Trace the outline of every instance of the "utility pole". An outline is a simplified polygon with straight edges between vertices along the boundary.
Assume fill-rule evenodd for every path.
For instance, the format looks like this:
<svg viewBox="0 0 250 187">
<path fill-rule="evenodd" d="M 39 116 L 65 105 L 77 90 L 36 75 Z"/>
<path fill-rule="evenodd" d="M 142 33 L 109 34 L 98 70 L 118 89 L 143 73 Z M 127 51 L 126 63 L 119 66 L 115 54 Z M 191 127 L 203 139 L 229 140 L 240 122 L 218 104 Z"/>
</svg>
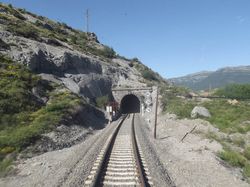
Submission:
<svg viewBox="0 0 250 187">
<path fill-rule="evenodd" d="M 155 117 L 154 130 L 154 139 L 156 139 L 156 133 L 157 123 L 157 119 L 158 105 L 158 87 L 156 87 L 156 99 L 155 112 Z"/>
<path fill-rule="evenodd" d="M 86 32 L 89 33 L 89 10 L 87 9 L 85 14 L 86 24 Z"/>
</svg>

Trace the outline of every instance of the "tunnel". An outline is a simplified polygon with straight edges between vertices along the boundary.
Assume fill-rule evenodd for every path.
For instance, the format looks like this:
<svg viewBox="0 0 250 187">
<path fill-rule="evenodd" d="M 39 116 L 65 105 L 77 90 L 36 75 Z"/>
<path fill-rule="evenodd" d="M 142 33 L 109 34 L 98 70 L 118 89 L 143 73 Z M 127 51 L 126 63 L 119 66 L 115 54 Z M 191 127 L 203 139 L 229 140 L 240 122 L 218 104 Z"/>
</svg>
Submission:
<svg viewBox="0 0 250 187">
<path fill-rule="evenodd" d="M 125 96 L 124 96 L 121 101 L 120 108 L 122 114 L 133 113 L 140 113 L 140 101 L 137 96 L 133 95 L 134 94 L 130 94 Z"/>
</svg>

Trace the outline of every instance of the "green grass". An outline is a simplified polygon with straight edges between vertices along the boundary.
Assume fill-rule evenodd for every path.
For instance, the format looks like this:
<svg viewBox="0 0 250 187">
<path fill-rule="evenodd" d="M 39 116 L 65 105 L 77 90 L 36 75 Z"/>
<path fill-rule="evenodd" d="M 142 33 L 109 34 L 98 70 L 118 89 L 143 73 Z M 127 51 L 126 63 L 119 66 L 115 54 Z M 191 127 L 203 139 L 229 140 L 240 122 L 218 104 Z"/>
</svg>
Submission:
<svg viewBox="0 0 250 187">
<path fill-rule="evenodd" d="M 214 100 L 214 101 L 203 104 L 203 106 L 207 108 L 210 112 L 212 117 L 208 119 L 209 122 L 213 124 L 221 130 L 221 131 L 231 133 L 236 132 L 245 133 L 249 131 L 250 131 L 250 125 L 243 125 L 244 120 L 245 121 L 249 121 L 250 117 L 250 105 L 246 102 L 243 101 L 236 105 L 232 105 L 226 102 L 228 101 L 225 100 Z"/>
<path fill-rule="evenodd" d="M 233 141 L 232 142 L 233 144 L 238 146 L 239 147 L 245 148 L 244 147 L 246 143 L 244 139 L 242 138 L 235 138 L 231 140 Z"/>
<path fill-rule="evenodd" d="M 162 102 L 163 111 L 176 114 L 179 118 L 190 118 L 190 115 L 192 110 L 196 105 L 197 104 L 193 101 L 185 99 L 176 96 L 186 96 L 189 92 L 189 90 L 183 87 L 171 86 L 172 87 L 166 86 L 161 86 L 160 89 L 160 94 L 162 95 L 161 104 Z"/>
<path fill-rule="evenodd" d="M 195 104 L 193 103 L 180 98 L 174 98 L 167 101 L 167 102 L 164 109 L 166 109 L 164 110 L 171 113 L 175 113 L 178 117 L 183 118 L 190 118 L 190 115 L 192 110 L 195 106 Z"/>
<path fill-rule="evenodd" d="M 244 122 L 250 121 L 250 104 L 246 101 L 240 101 L 237 105 L 232 105 L 227 102 L 227 100 L 221 99 L 217 99 L 203 103 L 200 103 L 194 100 L 189 100 L 176 97 L 176 95 L 185 95 L 187 92 L 187 90 L 173 87 L 174 88 L 168 88 L 167 92 L 165 88 L 161 90 L 163 110 L 166 112 L 174 113 L 181 118 L 191 118 L 190 114 L 192 110 L 195 106 L 203 106 L 209 110 L 211 114 L 211 118 L 206 118 L 210 123 L 214 125 L 222 131 L 228 133 L 236 133 L 234 132 L 245 133 L 250 131 L 250 124 L 244 124 Z M 245 143 L 241 140 L 237 141 L 236 139 L 235 144 L 239 144 L 243 145 Z"/>
<path fill-rule="evenodd" d="M 40 78 L 32 74 L 31 72 L 21 65 L 17 64 L 6 58 L 0 55 L 0 78 L 1 76 L 0 83 L 0 121 L 4 114 L 12 114 L 17 113 L 23 111 L 28 111 L 33 110 L 39 107 L 39 106 L 35 101 L 30 99 L 31 98 L 32 98 L 31 90 L 33 86 L 37 84 L 40 79 Z"/>
<path fill-rule="evenodd" d="M 237 152 L 230 150 L 227 150 L 223 151 L 219 153 L 219 157 L 223 160 L 228 162 L 230 165 L 238 167 L 244 167 L 247 161 L 247 159 L 241 154 Z"/>
<path fill-rule="evenodd" d="M 13 161 L 13 159 L 9 159 L 7 158 L 1 161 L 0 162 L 0 177 L 4 177 L 12 168 L 11 168 Z"/>
<path fill-rule="evenodd" d="M 230 164 L 231 165 L 235 167 L 239 167 L 243 169 L 243 175 L 247 177 L 250 177 L 250 163 L 248 159 L 241 154 L 235 151 L 228 149 L 225 150 L 219 153 L 219 157 L 223 160 Z"/>
<path fill-rule="evenodd" d="M 36 40 L 38 40 L 40 39 L 39 30 L 32 24 L 18 20 L 14 20 L 7 25 L 7 31 L 8 31 L 17 35 Z"/>
<path fill-rule="evenodd" d="M 76 106 L 80 105 L 81 103 L 80 99 L 76 96 L 68 92 L 62 92 L 52 96 L 49 104 L 45 106 L 34 112 L 29 113 L 28 112 L 24 118 L 26 120 L 20 120 L 18 124 L 11 126 L 5 128 L 0 131 L 0 148 L 12 147 L 15 150 L 19 150 L 33 142 L 40 137 L 41 134 L 47 132 L 51 130 L 62 120 L 64 115 L 69 114 L 71 109 Z"/>
</svg>

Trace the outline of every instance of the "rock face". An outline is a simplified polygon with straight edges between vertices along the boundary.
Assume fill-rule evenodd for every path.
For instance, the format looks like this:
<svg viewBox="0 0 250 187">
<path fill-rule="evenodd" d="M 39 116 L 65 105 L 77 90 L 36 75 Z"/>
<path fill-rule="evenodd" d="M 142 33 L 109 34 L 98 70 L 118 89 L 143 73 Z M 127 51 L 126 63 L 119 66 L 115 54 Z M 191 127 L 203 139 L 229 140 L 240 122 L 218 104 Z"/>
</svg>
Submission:
<svg viewBox="0 0 250 187">
<path fill-rule="evenodd" d="M 4 43 L 15 43 L 15 45 L 8 48 L 3 48 L 1 53 L 8 55 L 14 60 L 19 62 L 27 66 L 34 72 L 41 75 L 43 78 L 56 83 L 62 84 L 73 92 L 90 99 L 90 100 L 104 95 L 110 95 L 112 87 L 121 86 L 142 86 L 146 85 L 142 81 L 140 74 L 136 69 L 129 66 L 129 61 L 117 58 L 109 62 L 102 60 L 97 56 L 83 53 L 72 49 L 65 43 L 61 46 L 50 45 L 47 43 L 43 43 L 19 36 L 13 35 L 12 33 L 2 30 L 0 26 L 0 36 Z"/>
<path fill-rule="evenodd" d="M 201 107 L 197 106 L 195 107 L 194 107 L 191 113 L 191 117 L 193 118 L 197 118 L 198 116 L 207 117 L 211 117 L 211 115 L 209 111 L 204 107 Z"/>
</svg>

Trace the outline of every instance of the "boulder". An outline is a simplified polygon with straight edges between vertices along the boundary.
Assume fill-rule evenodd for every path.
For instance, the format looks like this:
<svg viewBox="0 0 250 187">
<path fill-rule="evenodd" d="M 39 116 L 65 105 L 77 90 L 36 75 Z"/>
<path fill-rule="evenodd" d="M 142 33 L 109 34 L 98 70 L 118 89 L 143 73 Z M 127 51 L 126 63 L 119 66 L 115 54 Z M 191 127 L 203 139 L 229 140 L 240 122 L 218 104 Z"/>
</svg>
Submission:
<svg viewBox="0 0 250 187">
<path fill-rule="evenodd" d="M 199 117 L 197 116 L 207 117 L 211 117 L 211 115 L 209 111 L 204 107 L 199 106 L 195 106 L 197 107 L 194 107 L 191 113 L 191 117 L 194 118 Z"/>
<path fill-rule="evenodd" d="M 235 99 L 231 100 L 227 100 L 228 103 L 232 105 L 237 105 L 239 102 Z"/>
<path fill-rule="evenodd" d="M 10 50 L 10 46 L 1 39 L 0 40 L 0 51 Z"/>
</svg>

